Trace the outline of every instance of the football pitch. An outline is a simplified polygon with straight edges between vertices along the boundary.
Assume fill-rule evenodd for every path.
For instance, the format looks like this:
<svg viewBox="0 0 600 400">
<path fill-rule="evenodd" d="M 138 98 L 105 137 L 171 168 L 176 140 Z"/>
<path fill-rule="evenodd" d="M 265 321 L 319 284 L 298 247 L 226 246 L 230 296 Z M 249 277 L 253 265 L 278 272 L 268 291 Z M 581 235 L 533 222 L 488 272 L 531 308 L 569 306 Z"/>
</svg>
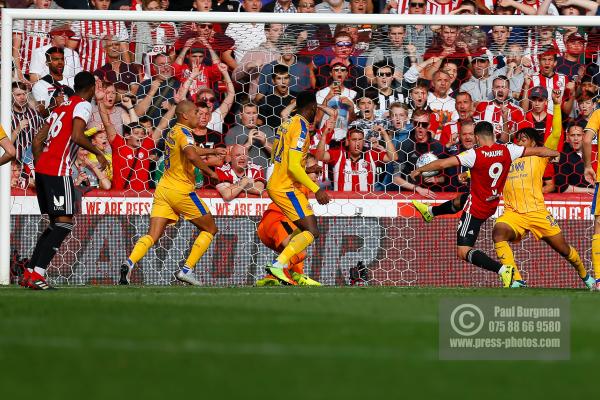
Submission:
<svg viewBox="0 0 600 400">
<path fill-rule="evenodd" d="M 0 380 L 3 399 L 39 398 L 50 399 L 177 399 L 181 398 L 224 399 L 397 399 L 409 396 L 419 399 L 571 398 L 596 393 L 600 354 L 597 349 L 600 338 L 600 294 L 582 290 L 413 288 L 243 288 L 139 287 L 73 287 L 51 292 L 36 292 L 13 287 L 0 289 Z M 571 359 L 567 361 L 439 361 L 438 356 L 438 303 L 441 298 L 465 296 L 558 296 L 571 298 Z"/>
</svg>

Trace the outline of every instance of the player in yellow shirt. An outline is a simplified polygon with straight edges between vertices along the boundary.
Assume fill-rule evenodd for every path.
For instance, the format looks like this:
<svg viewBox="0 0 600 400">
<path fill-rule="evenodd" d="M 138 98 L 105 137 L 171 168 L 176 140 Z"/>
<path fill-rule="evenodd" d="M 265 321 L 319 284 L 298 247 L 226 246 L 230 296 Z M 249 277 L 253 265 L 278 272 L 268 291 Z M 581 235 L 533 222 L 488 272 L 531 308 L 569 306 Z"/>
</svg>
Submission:
<svg viewBox="0 0 600 400">
<path fill-rule="evenodd" d="M 0 147 L 3 147 L 4 152 L 0 158 L 0 166 L 9 162 L 15 158 L 16 152 L 15 148 L 12 142 L 5 132 L 1 125 L 0 128 Z"/>
<path fill-rule="evenodd" d="M 200 232 L 193 245 L 183 268 L 174 275 L 178 280 L 193 285 L 201 285 L 193 276 L 193 270 L 199 260 L 209 247 L 217 230 L 214 220 L 207 206 L 195 193 L 195 178 L 194 167 L 197 167 L 213 178 L 217 178 L 215 173 L 206 166 L 200 157 L 213 153 L 218 153 L 223 149 L 203 149 L 196 147 L 192 133 L 198 122 L 198 109 L 191 101 L 181 101 L 176 108 L 177 124 L 171 129 L 166 139 L 165 160 L 165 171 L 154 193 L 148 233 L 138 240 L 126 262 L 121 265 L 121 275 L 119 283 L 125 285 L 129 284 L 131 273 L 136 263 L 144 257 L 148 251 L 162 236 L 167 225 L 176 223 L 181 215 L 188 220 L 198 228 Z"/>
<path fill-rule="evenodd" d="M 502 264 L 514 266 L 514 279 L 511 287 L 522 287 L 526 285 L 517 267 L 512 250 L 508 242 L 517 242 L 524 238 L 527 232 L 531 232 L 537 240 L 542 240 L 563 257 L 576 269 L 580 277 L 589 289 L 594 289 L 595 281 L 587 272 L 577 250 L 567 243 L 557 223 L 546 207 L 542 190 L 544 173 L 549 162 L 548 158 L 534 156 L 519 158 L 513 161 L 503 192 L 504 204 L 504 213 L 496 220 L 492 235 L 497 255 Z M 517 144 L 524 147 L 544 146 L 551 149 L 557 150 L 562 132 L 562 122 L 560 105 L 562 97 L 560 91 L 553 91 L 554 108 L 552 132 L 545 141 L 542 135 L 535 128 L 525 128 L 516 132 Z"/>
<path fill-rule="evenodd" d="M 319 236 L 319 232 L 316 219 L 306 196 L 297 188 L 297 184 L 303 185 L 314 193 L 319 204 L 327 204 L 330 200 L 328 194 L 309 178 L 305 170 L 306 159 L 310 144 L 310 138 L 309 125 L 313 122 L 317 109 L 317 102 L 314 92 L 305 91 L 298 94 L 296 98 L 296 114 L 280 126 L 276 134 L 272 148 L 271 160 L 274 165 L 273 171 L 267 184 L 267 191 L 271 199 L 294 224 L 298 228 L 291 235 L 291 239 L 274 262 L 266 266 L 266 272 L 274 276 L 282 282 L 291 285 L 296 284 L 284 269 L 292 257 L 301 253 Z"/>
<path fill-rule="evenodd" d="M 594 216 L 594 230 L 592 238 L 592 262 L 596 283 L 596 290 L 600 290 L 600 200 L 600 196 L 598 195 L 600 184 L 600 171 L 596 173 L 592 166 L 591 152 L 593 139 L 597 137 L 600 132 L 600 109 L 596 109 L 592 114 L 587 124 L 584 132 L 583 145 L 584 175 L 586 180 L 591 184 L 595 184 L 595 190 L 592 202 L 592 212 Z M 600 169 L 600 162 L 597 167 Z"/>
</svg>

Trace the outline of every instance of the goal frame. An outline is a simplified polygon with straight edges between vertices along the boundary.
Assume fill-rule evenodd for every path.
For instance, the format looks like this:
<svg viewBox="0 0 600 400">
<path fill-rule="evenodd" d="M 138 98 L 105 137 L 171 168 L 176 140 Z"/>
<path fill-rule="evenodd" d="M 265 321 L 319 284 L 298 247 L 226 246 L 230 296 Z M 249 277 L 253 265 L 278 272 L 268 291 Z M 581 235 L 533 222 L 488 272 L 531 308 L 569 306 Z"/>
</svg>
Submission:
<svg viewBox="0 0 600 400">
<path fill-rule="evenodd" d="M 1 58 L 5 61 L 1 63 L 0 79 L 2 83 L 0 90 L 0 122 L 3 127 L 8 127 L 7 133 L 11 138 L 11 92 L 12 72 L 12 41 L 13 25 L 14 20 L 61 20 L 66 21 L 89 20 L 167 22 L 260 23 L 281 23 L 285 24 L 298 23 L 323 24 L 365 24 L 386 25 L 390 24 L 407 25 L 470 25 L 491 26 L 495 25 L 518 26 L 578 26 L 595 27 L 600 26 L 600 16 L 563 16 L 451 15 L 420 15 L 374 14 L 268 13 L 185 12 L 177 11 L 129 11 L 111 10 L 105 11 L 85 10 L 31 9 L 14 9 L 2 8 Z M 0 285 L 8 285 L 10 281 L 10 220 L 11 196 L 10 179 L 11 169 L 9 163 L 0 168 Z"/>
</svg>

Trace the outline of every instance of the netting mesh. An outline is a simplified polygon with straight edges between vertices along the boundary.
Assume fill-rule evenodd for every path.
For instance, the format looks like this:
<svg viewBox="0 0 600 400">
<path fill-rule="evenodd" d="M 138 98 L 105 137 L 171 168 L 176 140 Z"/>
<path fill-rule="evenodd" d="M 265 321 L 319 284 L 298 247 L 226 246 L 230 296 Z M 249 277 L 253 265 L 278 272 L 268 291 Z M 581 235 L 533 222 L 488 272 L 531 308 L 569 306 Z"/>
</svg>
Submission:
<svg viewBox="0 0 600 400">
<path fill-rule="evenodd" d="M 599 77 L 598 38 L 595 30 L 578 27 L 439 26 L 200 23 L 81 21 L 54 21 L 15 21 L 15 37 L 12 131 L 16 132 L 17 160 L 13 165 L 12 250 L 20 256 L 28 256 L 47 223 L 36 208 L 31 140 L 53 108 L 72 95 L 74 74 L 87 69 L 103 82 L 103 99 L 95 106 L 88 126 L 92 140 L 110 159 L 113 167 L 105 174 L 97 174 L 97 159 L 80 149 L 72 173 L 80 198 L 81 215 L 76 216 L 76 228 L 52 263 L 48 273 L 53 282 L 63 284 L 116 283 L 119 265 L 147 229 L 151 195 L 164 170 L 164 136 L 174 124 L 175 105 L 185 98 L 197 104 L 201 120 L 193 135 L 198 147 L 226 147 L 227 156 L 206 156 L 206 161 L 220 178 L 214 181 L 196 170 L 196 187 L 215 213 L 220 233 L 196 270 L 196 276 L 205 285 L 250 285 L 263 275 L 262 266 L 276 254 L 259 242 L 255 228 L 269 201 L 264 191 L 272 143 L 278 126 L 292 114 L 296 93 L 313 89 L 323 110 L 313 125 L 312 151 L 324 168 L 318 183 L 333 192 L 333 202 L 315 209 L 323 235 L 308 252 L 305 272 L 328 285 L 348 284 L 350 268 L 361 262 L 367 267 L 367 280 L 374 285 L 495 285 L 498 278 L 455 260 L 456 219 L 441 219 L 426 227 L 409 206 L 411 198 L 449 199 L 470 189 L 459 177 L 463 170 L 456 168 L 414 181 L 409 176 L 420 156 L 429 152 L 441 159 L 474 147 L 473 121 L 491 121 L 499 141 L 516 141 L 515 131 L 532 126 L 546 139 L 551 133 L 553 118 L 562 118 L 561 157 L 546 169 L 543 187 L 556 205 L 552 210 L 570 242 L 586 255 L 590 246 L 589 198 L 584 195 L 594 191 L 584 180 L 581 153 L 583 129 L 597 106 Z M 181 267 L 196 233 L 192 225 L 181 222 L 171 228 L 142 261 L 133 281 L 145 284 L 173 284 L 173 273 Z M 535 285 L 568 287 L 577 285 L 576 275 L 546 246 L 529 237 L 512 247 L 526 279 Z M 491 233 L 492 222 L 487 222 L 477 246 L 494 255 Z M 556 115 L 555 101 L 560 102 L 560 115 Z M 231 190 L 242 184 L 244 191 Z"/>
</svg>

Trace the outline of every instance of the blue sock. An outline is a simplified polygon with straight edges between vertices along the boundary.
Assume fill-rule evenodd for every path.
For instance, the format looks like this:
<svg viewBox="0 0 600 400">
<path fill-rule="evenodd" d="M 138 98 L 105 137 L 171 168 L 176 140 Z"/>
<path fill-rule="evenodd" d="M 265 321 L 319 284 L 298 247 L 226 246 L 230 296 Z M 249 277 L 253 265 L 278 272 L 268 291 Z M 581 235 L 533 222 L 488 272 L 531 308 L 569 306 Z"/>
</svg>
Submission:
<svg viewBox="0 0 600 400">
<path fill-rule="evenodd" d="M 192 272 L 193 269 L 187 266 L 184 266 L 182 270 L 182 273 L 186 275 Z"/>
</svg>

